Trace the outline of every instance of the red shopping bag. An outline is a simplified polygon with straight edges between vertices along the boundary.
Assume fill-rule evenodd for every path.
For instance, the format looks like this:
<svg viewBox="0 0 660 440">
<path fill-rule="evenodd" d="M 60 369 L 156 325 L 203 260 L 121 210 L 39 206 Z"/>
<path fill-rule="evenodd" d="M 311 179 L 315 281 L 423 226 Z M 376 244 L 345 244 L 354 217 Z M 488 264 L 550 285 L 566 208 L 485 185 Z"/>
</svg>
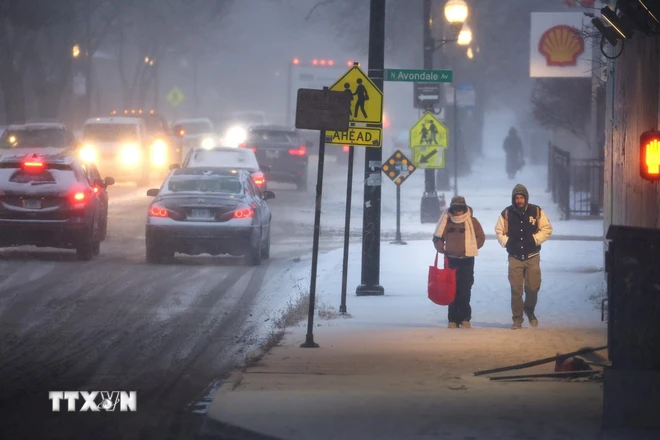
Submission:
<svg viewBox="0 0 660 440">
<path fill-rule="evenodd" d="M 435 261 L 433 266 L 429 266 L 428 281 L 428 296 L 431 301 L 439 305 L 449 305 L 454 301 L 456 294 L 456 269 L 450 269 L 448 266 L 448 260 L 447 256 L 444 256 L 444 269 L 438 268 L 438 253 L 436 253 Z"/>
</svg>

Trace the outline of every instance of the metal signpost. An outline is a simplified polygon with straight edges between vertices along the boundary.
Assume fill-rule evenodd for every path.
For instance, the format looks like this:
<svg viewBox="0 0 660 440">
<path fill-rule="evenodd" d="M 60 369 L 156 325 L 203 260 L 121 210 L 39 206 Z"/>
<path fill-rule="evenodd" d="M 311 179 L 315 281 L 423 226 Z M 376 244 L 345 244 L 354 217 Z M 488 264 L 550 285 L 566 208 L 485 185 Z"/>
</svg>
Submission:
<svg viewBox="0 0 660 440">
<path fill-rule="evenodd" d="M 316 348 L 320 346 L 313 341 L 313 327 L 315 304 L 315 298 L 320 230 L 320 224 L 323 174 L 326 130 L 344 131 L 348 129 L 350 102 L 349 97 L 342 92 L 332 92 L 325 86 L 323 90 L 305 89 L 299 89 L 296 110 L 296 118 L 295 127 L 301 129 L 312 129 L 320 130 L 318 167 L 316 193 L 312 264 L 311 273 L 307 331 L 306 340 L 300 347 L 307 348 Z"/>
<path fill-rule="evenodd" d="M 396 232 L 394 241 L 390 243 L 404 245 L 407 243 L 401 239 L 400 223 L 400 186 L 416 169 L 413 163 L 399 150 L 396 150 L 382 166 L 382 170 L 396 185 Z"/>
</svg>

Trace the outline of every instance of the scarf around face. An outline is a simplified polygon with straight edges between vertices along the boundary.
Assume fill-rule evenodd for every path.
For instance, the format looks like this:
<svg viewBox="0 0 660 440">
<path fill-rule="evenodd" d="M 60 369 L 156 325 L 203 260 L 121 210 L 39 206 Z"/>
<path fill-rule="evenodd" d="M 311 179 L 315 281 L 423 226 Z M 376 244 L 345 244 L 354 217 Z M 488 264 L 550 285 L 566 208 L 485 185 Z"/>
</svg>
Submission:
<svg viewBox="0 0 660 440">
<path fill-rule="evenodd" d="M 466 212 L 460 216 L 450 213 L 449 210 L 445 211 L 439 220 L 434 235 L 442 238 L 448 221 L 450 218 L 453 223 L 465 225 L 465 249 L 466 257 L 478 256 L 478 248 L 472 218 L 472 213 L 471 208 L 468 208 Z"/>
</svg>

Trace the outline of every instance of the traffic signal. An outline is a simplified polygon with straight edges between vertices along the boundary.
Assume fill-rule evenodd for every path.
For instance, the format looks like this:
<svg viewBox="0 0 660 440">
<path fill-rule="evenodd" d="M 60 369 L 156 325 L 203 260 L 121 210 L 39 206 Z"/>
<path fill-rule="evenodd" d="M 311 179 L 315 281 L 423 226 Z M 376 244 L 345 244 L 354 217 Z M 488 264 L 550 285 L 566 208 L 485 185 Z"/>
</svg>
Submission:
<svg viewBox="0 0 660 440">
<path fill-rule="evenodd" d="M 640 136 L 640 174 L 642 178 L 653 181 L 660 180 L 660 131 L 647 131 Z"/>
</svg>

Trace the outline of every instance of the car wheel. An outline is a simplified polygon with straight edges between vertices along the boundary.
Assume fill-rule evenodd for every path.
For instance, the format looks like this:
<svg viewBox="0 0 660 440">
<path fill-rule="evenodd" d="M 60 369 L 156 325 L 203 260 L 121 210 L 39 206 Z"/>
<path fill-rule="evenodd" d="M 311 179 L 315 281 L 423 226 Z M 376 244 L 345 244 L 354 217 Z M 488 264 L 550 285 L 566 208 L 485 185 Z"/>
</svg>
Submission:
<svg viewBox="0 0 660 440">
<path fill-rule="evenodd" d="M 107 223 L 108 219 L 107 210 L 106 212 L 101 225 L 100 237 L 100 241 L 104 241 L 106 239 L 107 235 Z"/>
<path fill-rule="evenodd" d="M 269 231 L 266 244 L 262 250 L 261 257 L 264 260 L 266 260 L 270 258 L 270 231 Z"/>
<path fill-rule="evenodd" d="M 243 257 L 245 264 L 252 266 L 258 266 L 261 264 L 262 254 L 262 250 L 259 245 L 251 248 Z"/>
<path fill-rule="evenodd" d="M 307 191 L 307 178 L 305 177 L 301 178 L 297 183 L 297 189 L 299 192 L 303 192 Z"/>
<path fill-rule="evenodd" d="M 146 260 L 148 263 L 157 264 L 162 262 L 164 257 L 162 253 L 155 246 L 151 245 L 147 245 L 146 248 Z"/>
<path fill-rule="evenodd" d="M 95 241 L 93 244 L 93 254 L 94 256 L 98 256 L 100 253 L 100 241 Z"/>
<path fill-rule="evenodd" d="M 83 261 L 87 261 L 92 259 L 94 255 L 99 255 L 95 252 L 98 248 L 100 253 L 100 241 L 97 236 L 96 238 L 94 232 L 88 234 L 88 237 L 81 242 L 76 246 L 76 253 L 77 259 Z"/>
</svg>

